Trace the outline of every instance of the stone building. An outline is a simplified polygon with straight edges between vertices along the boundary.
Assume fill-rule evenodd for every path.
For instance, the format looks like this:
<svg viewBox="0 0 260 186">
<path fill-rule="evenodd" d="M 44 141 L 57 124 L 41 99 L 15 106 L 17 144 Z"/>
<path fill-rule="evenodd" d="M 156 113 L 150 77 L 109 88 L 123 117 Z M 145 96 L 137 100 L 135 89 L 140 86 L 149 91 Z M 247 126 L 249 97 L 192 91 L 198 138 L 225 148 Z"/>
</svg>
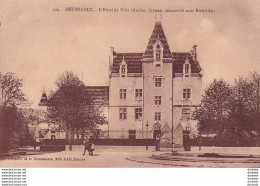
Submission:
<svg viewBox="0 0 260 186">
<path fill-rule="evenodd" d="M 197 59 L 197 47 L 195 44 L 190 52 L 174 52 L 170 50 L 161 22 L 157 20 L 154 27 L 146 48 L 143 53 L 124 53 L 116 52 L 112 46 L 111 49 L 109 64 L 109 86 L 88 86 L 88 90 L 92 93 L 94 101 L 97 106 L 101 106 L 103 113 L 107 118 L 108 124 L 100 125 L 98 137 L 101 138 L 127 139 L 138 139 L 155 138 L 156 134 L 161 134 L 161 143 L 170 144 L 173 142 L 176 146 L 183 146 L 183 131 L 189 128 L 195 129 L 196 121 L 191 120 L 191 116 L 194 109 L 200 105 L 202 90 L 202 70 Z M 39 107 L 46 107 L 47 94 L 43 94 Z M 54 138 L 50 135 L 56 135 L 58 131 L 51 133 L 53 128 L 49 125 L 49 131 L 46 135 L 47 139 Z M 73 139 L 81 139 L 80 135 L 75 133 Z M 66 138 L 63 133 L 62 138 Z"/>
<path fill-rule="evenodd" d="M 47 109 L 47 105 L 48 99 L 46 94 L 44 90 L 38 106 L 40 107 L 37 110 L 39 114 L 38 115 L 40 119 L 40 121 L 38 125 L 35 130 L 35 139 L 41 139 L 39 140 L 48 139 L 67 139 L 71 138 L 73 140 L 78 140 L 82 139 L 81 133 L 73 130 L 72 134 L 64 129 L 59 128 L 58 125 L 47 123 L 45 113 Z M 108 102 L 109 87 L 107 86 L 86 86 L 87 90 L 91 95 L 93 101 L 96 107 L 97 106 L 100 110 L 102 115 L 106 118 L 108 118 L 108 108 L 109 100 Z M 106 124 L 99 124 L 98 127 L 100 131 L 99 136 L 102 138 L 107 138 L 108 136 L 108 125 Z"/>
<path fill-rule="evenodd" d="M 171 143 L 173 137 L 173 142 L 177 145 L 183 145 L 183 140 L 182 131 L 197 123 L 190 119 L 193 110 L 200 105 L 202 90 L 202 70 L 197 59 L 197 47 L 195 44 L 190 52 L 172 52 L 169 46 L 160 21 L 156 21 L 155 25 L 144 53 L 120 53 L 111 48 L 110 60 L 109 89 L 109 114 L 108 118 L 110 138 L 154 138 L 158 133 L 162 134 L 161 141 L 165 143 Z"/>
</svg>

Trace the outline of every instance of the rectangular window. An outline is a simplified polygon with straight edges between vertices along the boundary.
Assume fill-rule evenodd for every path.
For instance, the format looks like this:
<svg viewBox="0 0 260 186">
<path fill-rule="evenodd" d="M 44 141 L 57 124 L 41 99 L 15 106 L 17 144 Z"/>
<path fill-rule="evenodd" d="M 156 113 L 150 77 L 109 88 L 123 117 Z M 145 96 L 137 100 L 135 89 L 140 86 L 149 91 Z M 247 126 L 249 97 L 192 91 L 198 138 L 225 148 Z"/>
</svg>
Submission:
<svg viewBox="0 0 260 186">
<path fill-rule="evenodd" d="M 155 96 L 155 105 L 161 105 L 162 101 L 162 96 Z"/>
<path fill-rule="evenodd" d="M 189 64 L 185 64 L 185 74 L 189 74 Z"/>
<path fill-rule="evenodd" d="M 155 78 L 155 87 L 161 87 L 162 85 L 162 78 Z"/>
<path fill-rule="evenodd" d="M 183 99 L 189 100 L 191 96 L 191 89 L 183 89 Z"/>
<path fill-rule="evenodd" d="M 126 89 L 120 89 L 120 99 L 126 99 Z"/>
<path fill-rule="evenodd" d="M 156 61 L 160 61 L 161 55 L 161 50 L 156 50 Z"/>
<path fill-rule="evenodd" d="M 190 119 L 190 109 L 183 108 L 182 111 L 182 119 L 186 120 Z"/>
<path fill-rule="evenodd" d="M 136 130 L 129 130 L 129 139 L 136 139 Z"/>
<path fill-rule="evenodd" d="M 142 108 L 135 108 L 135 119 L 138 120 L 142 120 Z"/>
<path fill-rule="evenodd" d="M 122 120 L 126 120 L 127 118 L 127 109 L 125 108 L 119 108 L 119 119 Z"/>
<path fill-rule="evenodd" d="M 142 89 L 135 89 L 135 99 L 138 100 L 142 100 Z"/>
<path fill-rule="evenodd" d="M 161 121 L 161 112 L 155 112 L 155 121 Z"/>
</svg>

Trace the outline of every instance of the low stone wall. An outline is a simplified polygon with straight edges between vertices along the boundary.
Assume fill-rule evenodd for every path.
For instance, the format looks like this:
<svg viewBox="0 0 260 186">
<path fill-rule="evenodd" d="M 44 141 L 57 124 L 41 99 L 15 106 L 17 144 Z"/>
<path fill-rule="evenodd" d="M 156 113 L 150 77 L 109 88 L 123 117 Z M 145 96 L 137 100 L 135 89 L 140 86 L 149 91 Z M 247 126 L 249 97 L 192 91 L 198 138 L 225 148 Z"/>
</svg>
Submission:
<svg viewBox="0 0 260 186">
<path fill-rule="evenodd" d="M 66 150 L 65 145 L 44 145 L 40 146 L 40 151 L 52 151 L 56 152 L 65 151 Z"/>
<path fill-rule="evenodd" d="M 94 140 L 94 142 L 96 145 L 103 145 L 120 146 L 155 146 L 156 142 L 156 140 L 152 139 L 98 139 Z"/>
<path fill-rule="evenodd" d="M 0 158 L 3 158 L 13 156 L 22 155 L 26 155 L 26 151 L 13 151 L 15 152 L 1 153 L 0 154 Z"/>
</svg>

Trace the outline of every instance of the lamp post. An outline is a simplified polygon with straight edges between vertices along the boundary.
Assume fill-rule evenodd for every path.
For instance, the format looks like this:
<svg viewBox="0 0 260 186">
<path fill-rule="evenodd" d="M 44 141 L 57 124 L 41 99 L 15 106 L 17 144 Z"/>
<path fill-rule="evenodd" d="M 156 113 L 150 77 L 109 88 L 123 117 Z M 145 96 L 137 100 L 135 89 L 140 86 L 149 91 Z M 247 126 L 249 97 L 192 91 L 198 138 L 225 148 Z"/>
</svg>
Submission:
<svg viewBox="0 0 260 186">
<path fill-rule="evenodd" d="M 199 151 L 201 151 L 201 133 L 199 131 Z"/>
<path fill-rule="evenodd" d="M 174 148 L 175 144 L 174 143 L 173 133 L 174 131 L 173 126 L 173 122 L 172 120 L 172 124 L 171 137 L 171 149 L 172 147 L 171 152 L 173 156 L 174 154 Z"/>
<path fill-rule="evenodd" d="M 148 139 L 148 128 L 149 126 L 148 121 L 147 119 L 146 130 L 146 138 Z M 146 146 L 146 150 L 148 150 L 148 144 Z M 148 140 L 147 141 L 146 143 L 148 143 Z"/>
</svg>

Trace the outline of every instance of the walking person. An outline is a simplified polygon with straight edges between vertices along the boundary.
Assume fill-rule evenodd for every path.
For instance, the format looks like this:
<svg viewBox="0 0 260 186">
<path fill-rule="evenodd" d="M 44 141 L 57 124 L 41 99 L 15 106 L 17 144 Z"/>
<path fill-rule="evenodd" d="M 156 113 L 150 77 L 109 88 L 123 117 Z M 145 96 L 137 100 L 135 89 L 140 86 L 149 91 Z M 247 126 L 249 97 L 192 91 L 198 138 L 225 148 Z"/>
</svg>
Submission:
<svg viewBox="0 0 260 186">
<path fill-rule="evenodd" d="M 87 142 L 89 141 L 85 139 L 83 142 L 84 146 L 84 151 L 83 155 L 85 155 L 85 153 L 88 149 L 89 143 Z"/>
<path fill-rule="evenodd" d="M 93 150 L 94 152 L 95 147 L 94 143 L 93 138 L 91 135 L 89 141 L 88 145 L 88 149 L 89 155 L 93 155 Z"/>
</svg>

